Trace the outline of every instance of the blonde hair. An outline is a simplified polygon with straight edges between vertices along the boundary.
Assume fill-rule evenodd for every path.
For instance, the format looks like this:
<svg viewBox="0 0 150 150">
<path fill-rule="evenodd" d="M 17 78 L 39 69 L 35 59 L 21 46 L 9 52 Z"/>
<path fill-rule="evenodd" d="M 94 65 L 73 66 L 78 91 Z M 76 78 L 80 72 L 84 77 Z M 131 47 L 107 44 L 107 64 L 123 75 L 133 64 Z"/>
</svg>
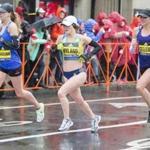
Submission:
<svg viewBox="0 0 150 150">
<path fill-rule="evenodd" d="M 21 20 L 19 15 L 15 12 L 11 12 L 10 17 L 13 22 L 17 25 L 18 29 L 18 33 L 20 33 L 21 29 Z"/>
</svg>

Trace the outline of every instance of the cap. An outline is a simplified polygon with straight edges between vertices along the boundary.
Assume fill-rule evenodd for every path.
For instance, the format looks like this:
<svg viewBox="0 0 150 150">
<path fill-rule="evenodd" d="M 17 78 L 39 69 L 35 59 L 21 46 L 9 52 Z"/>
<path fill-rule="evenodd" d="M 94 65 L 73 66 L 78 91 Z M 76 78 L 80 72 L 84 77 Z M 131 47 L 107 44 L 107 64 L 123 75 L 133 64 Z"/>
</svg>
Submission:
<svg viewBox="0 0 150 150">
<path fill-rule="evenodd" d="M 138 17 L 142 17 L 146 18 L 150 17 L 150 10 L 146 9 L 148 10 L 141 10 L 140 13 L 139 11 L 137 15 Z"/>
<path fill-rule="evenodd" d="M 13 12 L 13 5 L 12 5 L 9 3 L 5 3 L 1 5 L 0 8 L 0 12 L 2 13 L 6 13 L 9 12 L 7 13 Z"/>
<path fill-rule="evenodd" d="M 36 12 L 41 13 L 45 13 L 45 10 L 44 9 L 40 7 L 41 8 L 37 8 Z"/>
<path fill-rule="evenodd" d="M 23 14 L 24 8 L 20 6 L 16 7 L 15 11 L 20 15 L 21 14 Z"/>
<path fill-rule="evenodd" d="M 63 25 L 67 26 L 71 26 L 73 24 L 77 25 L 78 27 L 79 25 L 77 21 L 76 17 L 70 15 L 70 16 L 65 17 L 62 22 Z"/>
</svg>

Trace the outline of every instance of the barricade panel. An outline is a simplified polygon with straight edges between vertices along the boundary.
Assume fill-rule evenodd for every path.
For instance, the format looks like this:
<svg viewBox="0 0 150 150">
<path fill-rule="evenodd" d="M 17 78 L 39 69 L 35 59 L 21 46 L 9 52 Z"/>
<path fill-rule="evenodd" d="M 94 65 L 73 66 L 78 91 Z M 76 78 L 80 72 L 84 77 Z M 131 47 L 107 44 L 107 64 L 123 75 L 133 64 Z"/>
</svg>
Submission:
<svg viewBox="0 0 150 150">
<path fill-rule="evenodd" d="M 87 80 L 84 86 L 98 85 L 102 83 L 105 83 L 107 91 L 109 91 L 109 88 L 112 82 L 121 81 L 119 80 L 126 82 L 132 81 L 136 81 L 136 77 L 138 65 L 137 60 L 138 54 L 130 54 L 129 51 L 129 44 L 131 43 L 101 43 L 101 44 L 103 48 L 101 52 L 87 63 L 86 62 Z M 53 55 L 51 52 L 47 53 L 44 51 L 41 52 L 35 62 L 33 62 L 27 58 L 26 59 L 26 55 L 27 49 L 26 48 L 28 43 L 21 43 L 22 45 L 21 55 L 22 61 L 22 76 L 24 87 L 25 88 L 33 89 L 46 88 L 54 88 L 59 87 L 62 83 L 59 82 L 57 78 L 58 76 L 57 71 L 59 72 L 62 77 L 62 73 L 63 75 L 62 65 L 60 62 L 59 57 Z M 1 91 L 10 91 L 14 89 L 7 86 L 3 86 L 0 90 Z"/>
</svg>

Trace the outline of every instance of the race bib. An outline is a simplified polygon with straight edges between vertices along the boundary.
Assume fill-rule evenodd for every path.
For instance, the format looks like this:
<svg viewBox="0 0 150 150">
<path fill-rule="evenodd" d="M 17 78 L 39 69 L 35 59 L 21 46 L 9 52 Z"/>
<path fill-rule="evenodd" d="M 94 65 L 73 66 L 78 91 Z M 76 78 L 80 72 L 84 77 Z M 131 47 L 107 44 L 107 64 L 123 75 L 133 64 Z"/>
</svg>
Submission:
<svg viewBox="0 0 150 150">
<path fill-rule="evenodd" d="M 63 50 L 64 55 L 77 55 L 78 53 L 78 48 L 74 47 L 64 47 Z"/>
<path fill-rule="evenodd" d="M 0 59 L 10 59 L 11 57 L 11 51 L 10 50 L 6 50 L 0 49 Z"/>
<path fill-rule="evenodd" d="M 140 53 L 147 55 L 150 55 L 150 45 L 145 45 L 147 44 L 143 45 L 139 45 Z"/>
</svg>

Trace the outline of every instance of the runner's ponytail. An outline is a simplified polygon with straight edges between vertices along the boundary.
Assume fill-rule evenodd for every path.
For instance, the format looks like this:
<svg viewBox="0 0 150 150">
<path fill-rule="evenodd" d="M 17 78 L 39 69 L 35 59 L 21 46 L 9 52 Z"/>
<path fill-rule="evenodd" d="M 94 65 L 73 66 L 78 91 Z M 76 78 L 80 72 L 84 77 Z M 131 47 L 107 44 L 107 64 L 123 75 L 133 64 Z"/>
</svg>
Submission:
<svg viewBox="0 0 150 150">
<path fill-rule="evenodd" d="M 13 22 L 17 25 L 18 29 L 18 34 L 20 32 L 21 28 L 21 21 L 19 15 L 13 11 L 13 13 L 12 11 L 10 17 Z"/>
</svg>

